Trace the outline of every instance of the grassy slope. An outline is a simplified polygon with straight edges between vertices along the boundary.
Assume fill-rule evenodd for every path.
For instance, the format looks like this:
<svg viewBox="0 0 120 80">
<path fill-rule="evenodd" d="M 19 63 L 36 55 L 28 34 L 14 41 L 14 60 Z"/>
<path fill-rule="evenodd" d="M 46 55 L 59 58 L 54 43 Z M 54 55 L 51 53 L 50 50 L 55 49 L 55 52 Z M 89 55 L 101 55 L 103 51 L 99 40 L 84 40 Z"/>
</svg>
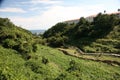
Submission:
<svg viewBox="0 0 120 80">
<path fill-rule="evenodd" d="M 38 46 L 38 51 L 35 53 L 31 53 L 30 55 L 32 56 L 31 59 L 27 60 L 25 60 L 15 51 L 10 49 L 6 49 L 0 46 L 0 80 L 3 80 L 4 77 L 4 80 L 55 80 L 53 79 L 60 80 L 58 77 L 62 79 L 63 80 L 120 80 L 120 67 L 116 67 L 112 66 L 102 63 L 91 61 L 78 59 L 70 56 L 65 55 L 61 52 L 55 49 L 44 46 Z M 79 70 L 76 70 L 71 72 L 65 71 L 70 67 L 69 63 L 71 60 L 75 60 L 76 64 L 79 66 Z M 42 61 L 42 57 L 44 57 L 49 60 L 48 64 L 43 64 Z"/>
</svg>

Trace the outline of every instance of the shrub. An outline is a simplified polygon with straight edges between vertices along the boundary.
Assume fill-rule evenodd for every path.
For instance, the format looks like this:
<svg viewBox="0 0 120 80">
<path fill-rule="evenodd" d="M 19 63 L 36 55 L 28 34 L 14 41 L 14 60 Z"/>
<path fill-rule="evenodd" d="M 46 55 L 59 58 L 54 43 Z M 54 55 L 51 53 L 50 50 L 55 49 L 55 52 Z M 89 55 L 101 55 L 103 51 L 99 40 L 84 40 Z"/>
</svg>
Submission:
<svg viewBox="0 0 120 80">
<path fill-rule="evenodd" d="M 39 69 L 42 68 L 38 63 L 32 61 L 28 61 L 30 62 L 25 63 L 25 66 L 30 67 L 30 68 L 33 72 L 42 74 L 42 71 Z"/>
<path fill-rule="evenodd" d="M 32 45 L 33 49 L 33 52 L 36 52 L 37 50 L 38 49 L 36 44 L 34 44 Z"/>
<path fill-rule="evenodd" d="M 62 73 L 63 74 L 61 74 L 54 80 L 64 80 L 67 75 Z"/>
<path fill-rule="evenodd" d="M 64 46 L 64 44 L 68 41 L 68 37 L 64 36 L 61 37 L 60 35 L 58 36 L 53 36 L 48 38 L 48 42 L 49 46 L 56 47 Z"/>
<path fill-rule="evenodd" d="M 0 80 L 7 80 L 7 78 L 2 72 L 1 70 L 0 72 Z"/>
<path fill-rule="evenodd" d="M 79 70 L 79 65 L 73 60 L 71 60 L 69 64 L 70 67 L 66 70 L 70 72 L 74 71 Z"/>
<path fill-rule="evenodd" d="M 47 64 L 49 62 L 47 58 L 43 57 L 42 58 L 42 62 L 43 64 Z"/>
<path fill-rule="evenodd" d="M 11 39 L 6 39 L 2 42 L 4 47 L 8 48 L 12 48 L 18 44 L 13 40 Z"/>
</svg>

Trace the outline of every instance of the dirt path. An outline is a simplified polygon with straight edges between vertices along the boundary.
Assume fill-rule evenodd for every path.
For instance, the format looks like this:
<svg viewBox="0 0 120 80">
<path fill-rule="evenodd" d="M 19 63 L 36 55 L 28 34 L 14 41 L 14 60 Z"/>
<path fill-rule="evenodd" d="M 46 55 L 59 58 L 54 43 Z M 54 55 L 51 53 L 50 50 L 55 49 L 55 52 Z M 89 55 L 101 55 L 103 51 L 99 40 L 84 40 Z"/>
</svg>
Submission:
<svg viewBox="0 0 120 80">
<path fill-rule="evenodd" d="M 89 60 L 93 61 L 106 63 L 110 65 L 114 66 L 118 65 L 116 66 L 120 66 L 120 62 L 112 60 L 101 60 L 98 58 L 99 59 L 92 58 L 88 58 L 80 56 L 80 55 L 84 55 L 79 53 L 79 55 L 77 54 L 73 54 L 69 53 L 66 49 L 57 49 L 61 51 L 66 55 L 72 56 L 80 59 Z M 88 54 L 83 54 L 85 55 L 89 54 L 87 53 Z M 98 54 L 96 53 L 95 53 L 93 54 Z M 119 56 L 118 54 L 117 56 Z M 104 54 L 104 53 L 103 52 L 103 54 Z M 116 56 L 116 55 L 115 54 L 115 56 Z"/>
</svg>

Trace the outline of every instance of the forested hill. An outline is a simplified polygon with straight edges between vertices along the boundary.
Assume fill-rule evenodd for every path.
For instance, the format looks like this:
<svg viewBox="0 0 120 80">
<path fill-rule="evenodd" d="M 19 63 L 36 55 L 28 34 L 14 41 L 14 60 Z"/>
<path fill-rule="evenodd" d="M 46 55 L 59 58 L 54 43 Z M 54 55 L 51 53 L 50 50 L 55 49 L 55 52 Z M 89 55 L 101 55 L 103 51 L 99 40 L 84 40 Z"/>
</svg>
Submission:
<svg viewBox="0 0 120 80">
<path fill-rule="evenodd" d="M 0 18 L 0 43 L 3 47 L 8 48 L 14 49 L 15 50 L 21 53 L 21 54 L 24 53 L 32 52 L 33 50 L 33 45 L 34 43 L 33 38 L 33 34 L 30 32 L 15 25 L 7 18 Z"/>
<path fill-rule="evenodd" d="M 76 46 L 78 47 L 85 52 L 99 52 L 116 53 L 120 53 L 120 17 L 119 19 L 118 15 L 113 14 L 109 15 L 107 14 L 103 14 L 99 13 L 95 18 L 94 16 L 93 22 L 91 22 L 87 21 L 84 17 L 81 17 L 78 23 L 76 24 L 73 23 L 69 24 L 62 22 L 64 23 L 59 23 L 54 26 L 45 32 L 43 35 L 44 38 L 47 38 L 48 45 L 53 46 L 51 47 L 56 47 L 65 46 L 63 47 L 70 46 Z"/>
</svg>

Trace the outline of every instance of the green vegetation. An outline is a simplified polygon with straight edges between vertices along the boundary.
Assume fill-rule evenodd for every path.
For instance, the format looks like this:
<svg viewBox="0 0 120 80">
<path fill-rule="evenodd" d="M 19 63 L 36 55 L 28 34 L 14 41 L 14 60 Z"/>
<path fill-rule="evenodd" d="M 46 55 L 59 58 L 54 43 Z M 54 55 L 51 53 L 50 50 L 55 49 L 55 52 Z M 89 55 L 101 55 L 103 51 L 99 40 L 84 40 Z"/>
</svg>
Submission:
<svg viewBox="0 0 120 80">
<path fill-rule="evenodd" d="M 87 52 L 97 52 L 114 53 L 120 53 L 120 22 L 120 18 L 118 18 L 118 16 L 113 14 L 111 15 L 103 14 L 99 13 L 94 19 L 94 21 L 92 22 L 87 21 L 84 17 L 80 18 L 79 22 L 76 24 L 59 23 L 54 26 L 44 33 L 43 36 L 44 38 L 48 38 L 47 39 L 48 44 L 51 44 L 53 42 L 52 40 L 55 39 L 54 41 L 55 41 L 54 45 L 52 45 L 53 47 L 70 46 L 72 45 L 73 46 L 79 47 L 82 51 Z M 53 38 L 50 41 L 49 39 Z M 61 43 L 61 45 L 58 44 Z"/>
<path fill-rule="evenodd" d="M 114 54 L 112 55 L 105 53 L 86 53 L 82 52 L 79 50 L 77 49 L 79 48 L 74 47 L 70 47 L 68 48 L 64 49 L 66 48 L 62 49 L 64 48 L 58 48 L 58 50 L 62 51 L 64 54 L 75 57 L 80 59 L 89 60 L 93 61 L 106 63 L 110 65 L 116 66 L 120 66 L 120 60 L 119 55 L 115 54 L 117 55 Z"/>
<path fill-rule="evenodd" d="M 11 22 L 10 21 L 10 20 L 6 18 L 2 19 L 4 18 L 0 18 L 0 44 L 7 48 L 11 48 L 16 50 L 22 54 L 23 53 L 28 53 L 33 51 L 33 45 L 34 43 L 32 37 L 33 39 L 33 35 L 31 34 L 32 33 L 26 30 L 16 26 Z"/>
<path fill-rule="evenodd" d="M 7 49 L 1 46 L 0 47 L 0 80 L 69 80 L 67 79 L 72 80 L 102 80 L 119 80 L 120 78 L 120 67 L 118 66 L 114 66 L 108 65 L 104 63 L 91 61 L 87 60 L 84 60 L 69 56 L 65 55 L 61 52 L 55 49 L 40 45 L 38 45 L 38 49 L 37 52 L 33 53 L 30 53 L 31 57 L 29 60 L 27 60 L 23 59 L 21 55 L 16 52 L 16 51 L 11 49 Z"/>
<path fill-rule="evenodd" d="M 0 18 L 0 80 L 120 80 L 120 66 L 118 65 L 111 65 L 101 62 L 100 62 L 84 59 L 82 59 L 87 57 L 91 58 L 94 58 L 94 56 L 77 54 L 79 52 L 78 48 L 75 48 L 75 52 L 73 49 L 68 49 L 67 47 L 72 45 L 80 48 L 84 51 L 89 52 L 103 51 L 114 52 L 119 52 L 120 45 L 119 47 L 120 42 L 119 41 L 120 39 L 119 34 L 120 36 L 119 29 L 119 19 L 113 15 L 112 16 L 108 15 L 103 15 L 99 14 L 97 19 L 97 16 L 96 19 L 95 17 L 96 21 L 91 23 L 87 21 L 83 18 L 81 18 L 78 24 L 59 23 L 47 31 L 41 36 L 36 36 L 34 35 L 30 32 L 26 30 L 14 25 L 9 19 L 5 18 Z M 49 48 L 51 47 L 40 45 L 42 44 L 47 45 L 47 44 L 53 47 L 57 47 L 61 46 L 65 48 L 66 48 L 67 51 L 71 53 L 72 54 L 67 55 L 65 54 L 61 51 L 55 48 Z M 104 60 L 109 60 L 111 59 L 119 62 L 120 59 L 115 57 L 109 56 L 101 56 L 103 57 L 99 57 L 99 59 Z M 98 27 L 99 20 L 104 22 L 104 18 L 105 19 L 108 19 L 106 20 L 105 20 L 106 24 L 101 24 L 100 25 L 100 30 Z M 110 26 L 106 26 L 108 20 L 112 20 L 113 19 L 114 20 L 110 22 Z M 106 25 L 105 29 L 105 30 L 109 30 L 104 33 L 102 30 L 104 29 L 104 25 L 105 25 Z M 45 38 L 46 39 L 42 39 L 42 36 Z M 93 34 L 97 34 L 96 36 Z M 80 56 L 78 57 L 75 56 Z"/>
<path fill-rule="evenodd" d="M 54 47 L 58 47 L 63 45 L 68 41 L 68 37 L 64 36 L 60 36 L 63 35 L 67 30 L 68 32 L 70 26 L 72 29 L 73 25 L 69 25 L 69 26 L 65 23 L 59 23 L 57 24 L 44 33 L 43 37 L 44 36 L 46 38 L 47 38 L 48 45 Z"/>
</svg>

